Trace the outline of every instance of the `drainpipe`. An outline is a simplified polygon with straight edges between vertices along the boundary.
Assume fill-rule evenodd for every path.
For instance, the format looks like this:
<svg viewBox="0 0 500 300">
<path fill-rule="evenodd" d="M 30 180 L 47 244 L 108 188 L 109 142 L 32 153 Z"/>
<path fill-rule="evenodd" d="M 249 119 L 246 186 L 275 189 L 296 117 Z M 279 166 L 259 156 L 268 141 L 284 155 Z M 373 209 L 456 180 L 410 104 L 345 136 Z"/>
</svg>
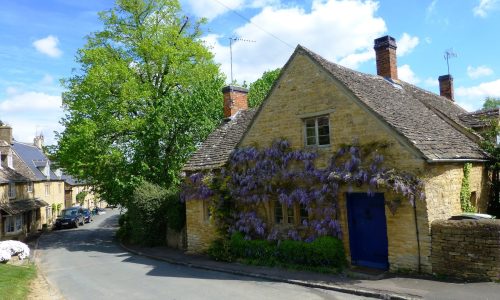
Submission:
<svg viewBox="0 0 500 300">
<path fill-rule="evenodd" d="M 419 233 L 417 217 L 416 203 L 417 203 L 415 198 L 414 200 L 414 204 L 411 206 L 413 206 L 414 218 L 416 233 L 417 244 L 418 256 L 418 273 L 421 273 L 421 253 L 420 246 Z"/>
</svg>

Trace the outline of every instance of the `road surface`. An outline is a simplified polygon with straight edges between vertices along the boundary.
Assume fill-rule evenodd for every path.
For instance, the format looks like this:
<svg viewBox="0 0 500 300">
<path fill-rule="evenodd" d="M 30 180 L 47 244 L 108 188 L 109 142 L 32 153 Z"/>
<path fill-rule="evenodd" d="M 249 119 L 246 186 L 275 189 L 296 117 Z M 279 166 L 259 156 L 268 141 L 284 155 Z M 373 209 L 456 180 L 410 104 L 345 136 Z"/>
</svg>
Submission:
<svg viewBox="0 0 500 300">
<path fill-rule="evenodd" d="M 39 241 L 37 256 L 40 268 L 51 285 L 57 288 L 66 299 L 207 299 L 311 299 L 368 299 L 362 297 L 325 290 L 311 288 L 241 276 L 180 266 L 135 255 L 123 250 L 114 239 L 119 213 L 118 209 L 108 210 L 106 215 L 96 216 L 93 222 L 77 229 L 65 229 L 44 234 Z"/>
</svg>

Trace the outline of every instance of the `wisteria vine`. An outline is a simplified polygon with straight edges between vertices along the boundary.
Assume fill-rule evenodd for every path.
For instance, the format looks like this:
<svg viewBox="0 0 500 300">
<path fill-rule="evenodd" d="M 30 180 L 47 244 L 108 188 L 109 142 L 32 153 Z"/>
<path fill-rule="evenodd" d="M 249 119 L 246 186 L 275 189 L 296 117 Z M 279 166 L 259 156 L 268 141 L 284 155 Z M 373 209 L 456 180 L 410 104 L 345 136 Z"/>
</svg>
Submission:
<svg viewBox="0 0 500 300">
<path fill-rule="evenodd" d="M 269 148 L 259 149 L 252 147 L 236 149 L 232 154 L 228 163 L 219 173 L 195 173 L 188 177 L 184 183 L 182 196 L 184 200 L 197 199 L 209 199 L 216 211 L 225 202 L 231 201 L 231 209 L 227 213 L 218 215 L 218 225 L 231 233 L 237 231 L 242 232 L 246 239 L 267 239 L 272 240 L 287 239 L 311 241 L 321 236 L 343 237 L 338 213 L 338 199 L 341 188 L 345 187 L 349 193 L 355 187 L 367 186 L 367 194 L 372 196 L 375 191 L 382 189 L 390 190 L 403 196 L 414 206 L 416 199 L 424 199 L 422 182 L 416 177 L 410 174 L 382 167 L 383 156 L 375 151 L 370 154 L 369 161 L 362 163 L 360 147 L 355 145 L 341 147 L 330 160 L 326 168 L 320 169 L 315 167 L 316 153 L 303 150 L 293 150 L 287 140 L 276 140 Z M 268 205 L 272 200 L 287 207 L 302 206 L 309 216 L 296 226 L 286 226 L 282 228 L 266 223 L 259 214 L 259 209 Z M 388 202 L 387 205 L 393 214 L 397 210 L 398 202 Z"/>
</svg>

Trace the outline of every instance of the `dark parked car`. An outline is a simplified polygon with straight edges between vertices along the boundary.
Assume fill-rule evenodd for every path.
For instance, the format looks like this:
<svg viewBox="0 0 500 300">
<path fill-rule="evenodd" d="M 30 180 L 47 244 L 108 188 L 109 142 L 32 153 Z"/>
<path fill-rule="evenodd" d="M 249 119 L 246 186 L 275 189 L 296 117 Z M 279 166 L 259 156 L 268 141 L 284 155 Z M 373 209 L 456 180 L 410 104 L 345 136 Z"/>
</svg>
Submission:
<svg viewBox="0 0 500 300">
<path fill-rule="evenodd" d="M 73 227 L 77 228 L 80 225 L 84 225 L 84 217 L 82 213 L 83 211 L 81 208 L 77 207 L 70 207 L 72 208 L 63 209 L 61 212 L 60 216 L 56 219 L 55 226 L 58 230 L 65 227 L 69 228 Z"/>
<path fill-rule="evenodd" d="M 89 222 L 93 221 L 93 216 L 90 210 L 86 208 L 85 208 L 81 211 L 83 212 L 84 222 L 87 223 L 91 223 Z"/>
</svg>

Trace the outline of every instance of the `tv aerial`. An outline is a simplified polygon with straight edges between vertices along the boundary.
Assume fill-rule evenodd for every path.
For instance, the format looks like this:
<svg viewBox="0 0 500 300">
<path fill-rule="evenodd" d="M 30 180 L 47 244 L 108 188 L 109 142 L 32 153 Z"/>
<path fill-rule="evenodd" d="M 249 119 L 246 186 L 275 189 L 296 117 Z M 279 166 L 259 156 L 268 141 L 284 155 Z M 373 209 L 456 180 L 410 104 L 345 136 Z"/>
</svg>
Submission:
<svg viewBox="0 0 500 300">
<path fill-rule="evenodd" d="M 230 71 L 231 85 L 233 82 L 233 76 L 232 53 L 232 45 L 238 41 L 245 42 L 255 43 L 255 41 L 253 40 L 244 39 L 236 37 L 229 37 L 230 53 Z"/>
<path fill-rule="evenodd" d="M 454 52 L 453 48 L 448 48 L 450 49 L 445 50 L 444 54 L 444 58 L 446 61 L 447 65 L 448 75 L 450 75 L 449 59 L 452 58 L 459 56 Z"/>
</svg>

